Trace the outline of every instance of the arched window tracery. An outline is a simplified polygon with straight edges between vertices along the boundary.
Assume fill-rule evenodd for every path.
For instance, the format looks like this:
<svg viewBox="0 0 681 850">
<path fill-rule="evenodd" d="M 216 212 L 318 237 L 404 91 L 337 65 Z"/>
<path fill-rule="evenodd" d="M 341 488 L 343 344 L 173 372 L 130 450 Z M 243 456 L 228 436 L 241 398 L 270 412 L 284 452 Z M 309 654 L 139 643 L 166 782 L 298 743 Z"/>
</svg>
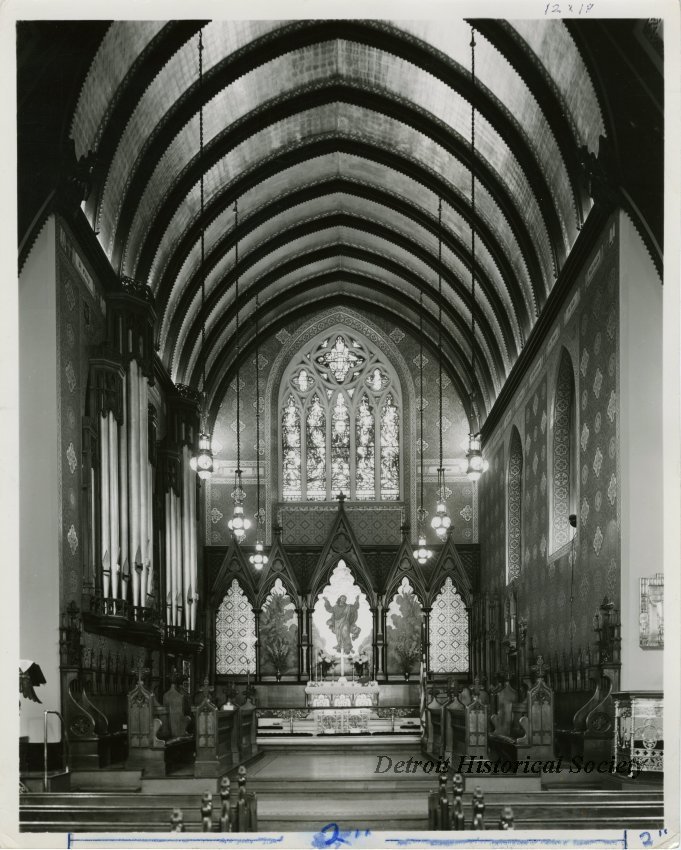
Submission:
<svg viewBox="0 0 681 850">
<path fill-rule="evenodd" d="M 282 498 L 286 501 L 322 501 L 335 499 L 340 491 L 352 500 L 399 500 L 401 491 L 400 437 L 401 433 L 401 389 L 395 372 L 382 355 L 357 333 L 337 328 L 309 343 L 293 358 L 283 378 L 280 393 L 280 408 L 282 467 Z"/>
</svg>

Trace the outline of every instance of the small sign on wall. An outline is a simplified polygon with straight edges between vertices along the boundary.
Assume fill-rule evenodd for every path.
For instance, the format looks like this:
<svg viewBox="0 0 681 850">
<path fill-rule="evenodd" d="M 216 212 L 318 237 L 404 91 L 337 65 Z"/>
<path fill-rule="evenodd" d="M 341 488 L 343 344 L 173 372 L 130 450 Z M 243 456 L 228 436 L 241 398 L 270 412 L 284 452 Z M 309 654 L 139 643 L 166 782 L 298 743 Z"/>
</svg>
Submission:
<svg viewBox="0 0 681 850">
<path fill-rule="evenodd" d="M 664 575 L 659 573 L 652 577 L 640 579 L 639 644 L 641 648 L 662 648 L 664 644 L 664 620 L 663 613 Z"/>
</svg>

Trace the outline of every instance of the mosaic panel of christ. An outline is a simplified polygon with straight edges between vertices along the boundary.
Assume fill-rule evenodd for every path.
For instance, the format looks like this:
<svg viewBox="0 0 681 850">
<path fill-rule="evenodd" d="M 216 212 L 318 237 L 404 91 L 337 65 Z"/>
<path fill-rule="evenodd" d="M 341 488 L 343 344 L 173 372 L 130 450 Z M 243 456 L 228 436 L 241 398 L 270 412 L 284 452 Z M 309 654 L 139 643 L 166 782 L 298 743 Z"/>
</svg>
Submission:
<svg viewBox="0 0 681 850">
<path fill-rule="evenodd" d="M 367 598 L 356 583 L 351 571 L 342 559 L 331 573 L 329 582 L 317 598 L 312 614 L 313 630 L 313 647 L 315 660 L 322 659 L 332 675 L 341 675 L 340 660 L 342 652 L 344 661 L 357 660 L 363 653 L 369 658 L 371 657 L 373 630 L 373 618 Z M 349 665 L 344 669 L 348 676 L 350 669 Z"/>
</svg>

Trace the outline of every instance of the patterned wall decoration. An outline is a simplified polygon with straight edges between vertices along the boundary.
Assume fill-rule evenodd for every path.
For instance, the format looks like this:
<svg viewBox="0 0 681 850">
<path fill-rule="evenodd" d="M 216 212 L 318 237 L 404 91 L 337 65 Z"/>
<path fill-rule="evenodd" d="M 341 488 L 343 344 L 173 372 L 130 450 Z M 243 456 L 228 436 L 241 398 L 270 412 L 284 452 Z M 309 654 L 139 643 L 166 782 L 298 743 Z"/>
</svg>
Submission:
<svg viewBox="0 0 681 850">
<path fill-rule="evenodd" d="M 488 460 L 489 466 L 477 485 L 480 503 L 481 579 L 492 590 L 499 590 L 503 585 L 505 578 L 505 543 L 506 535 L 505 474 L 504 447 L 503 442 Z"/>
<path fill-rule="evenodd" d="M 569 524 L 569 517 L 571 510 L 571 500 L 576 486 L 575 475 L 573 471 L 577 442 L 576 430 L 574 377 L 571 359 L 565 349 L 561 349 L 560 359 L 556 381 L 553 424 L 552 455 L 553 464 L 552 479 L 552 491 L 553 504 L 551 536 L 551 551 L 557 551 L 571 540 L 571 528 Z M 589 430 L 585 422 L 583 428 L 582 444 L 587 442 Z"/>
<path fill-rule="evenodd" d="M 255 616 L 252 606 L 236 579 L 233 579 L 216 615 L 215 671 L 219 674 L 239 675 L 256 671 L 256 652 Z"/>
<path fill-rule="evenodd" d="M 468 649 L 468 614 L 461 598 L 454 588 L 451 578 L 447 577 L 441 590 L 433 602 L 430 617 L 430 646 L 429 669 L 436 673 L 466 672 L 469 668 Z"/>
<path fill-rule="evenodd" d="M 73 239 L 65 223 L 57 219 L 57 254 L 56 258 L 58 326 L 57 330 L 60 420 L 59 424 L 61 521 L 61 598 L 62 610 L 73 599 L 79 606 L 83 571 L 83 538 L 81 510 L 81 483 L 82 420 L 85 410 L 90 346 L 100 341 L 104 332 L 104 313 L 103 300 L 99 286 L 81 259 Z"/>
<path fill-rule="evenodd" d="M 593 643 L 592 621 L 595 610 L 606 593 L 619 608 L 620 560 L 618 458 L 618 331 L 619 319 L 617 218 L 612 217 L 565 301 L 567 306 L 547 333 L 545 342 L 509 407 L 509 413 L 485 446 L 491 469 L 480 480 L 481 528 L 481 589 L 490 593 L 504 589 L 506 564 L 496 525 L 506 515 L 506 492 L 498 476 L 513 425 L 517 425 L 523 445 L 523 504 L 522 523 L 523 553 L 518 586 L 518 614 L 528 619 L 528 635 L 534 638 L 538 651 L 549 653 L 581 649 Z M 561 348 L 567 349 L 574 367 L 576 408 L 574 442 L 578 452 L 576 500 L 578 523 L 574 539 L 574 582 L 571 588 L 571 540 L 552 556 L 549 551 L 549 502 L 551 495 L 547 457 L 552 438 L 551 410 L 556 389 Z"/>
<path fill-rule="evenodd" d="M 522 557 L 522 490 L 523 458 L 522 445 L 517 428 L 513 428 L 511 436 L 509 451 L 507 505 L 507 513 L 508 529 L 507 538 L 508 542 L 507 561 L 507 580 L 510 581 L 519 577 Z"/>
</svg>

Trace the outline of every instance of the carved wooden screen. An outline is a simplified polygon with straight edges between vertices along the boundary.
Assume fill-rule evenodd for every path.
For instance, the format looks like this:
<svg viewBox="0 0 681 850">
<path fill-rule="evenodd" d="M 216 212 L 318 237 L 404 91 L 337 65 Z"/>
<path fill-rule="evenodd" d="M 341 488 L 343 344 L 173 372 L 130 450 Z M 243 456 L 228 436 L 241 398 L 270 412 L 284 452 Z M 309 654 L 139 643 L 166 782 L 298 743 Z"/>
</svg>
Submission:
<svg viewBox="0 0 681 850">
<path fill-rule="evenodd" d="M 240 675 L 248 672 L 255 673 L 256 665 L 255 645 L 256 641 L 255 618 L 252 606 L 236 579 L 234 579 L 218 610 L 216 617 L 216 674 Z"/>
<path fill-rule="evenodd" d="M 451 578 L 447 577 L 440 592 L 433 603 L 430 616 L 429 671 L 436 673 L 466 672 L 469 668 L 469 656 L 468 652 L 469 634 L 468 614 L 463 601 L 453 584 Z"/>
</svg>

